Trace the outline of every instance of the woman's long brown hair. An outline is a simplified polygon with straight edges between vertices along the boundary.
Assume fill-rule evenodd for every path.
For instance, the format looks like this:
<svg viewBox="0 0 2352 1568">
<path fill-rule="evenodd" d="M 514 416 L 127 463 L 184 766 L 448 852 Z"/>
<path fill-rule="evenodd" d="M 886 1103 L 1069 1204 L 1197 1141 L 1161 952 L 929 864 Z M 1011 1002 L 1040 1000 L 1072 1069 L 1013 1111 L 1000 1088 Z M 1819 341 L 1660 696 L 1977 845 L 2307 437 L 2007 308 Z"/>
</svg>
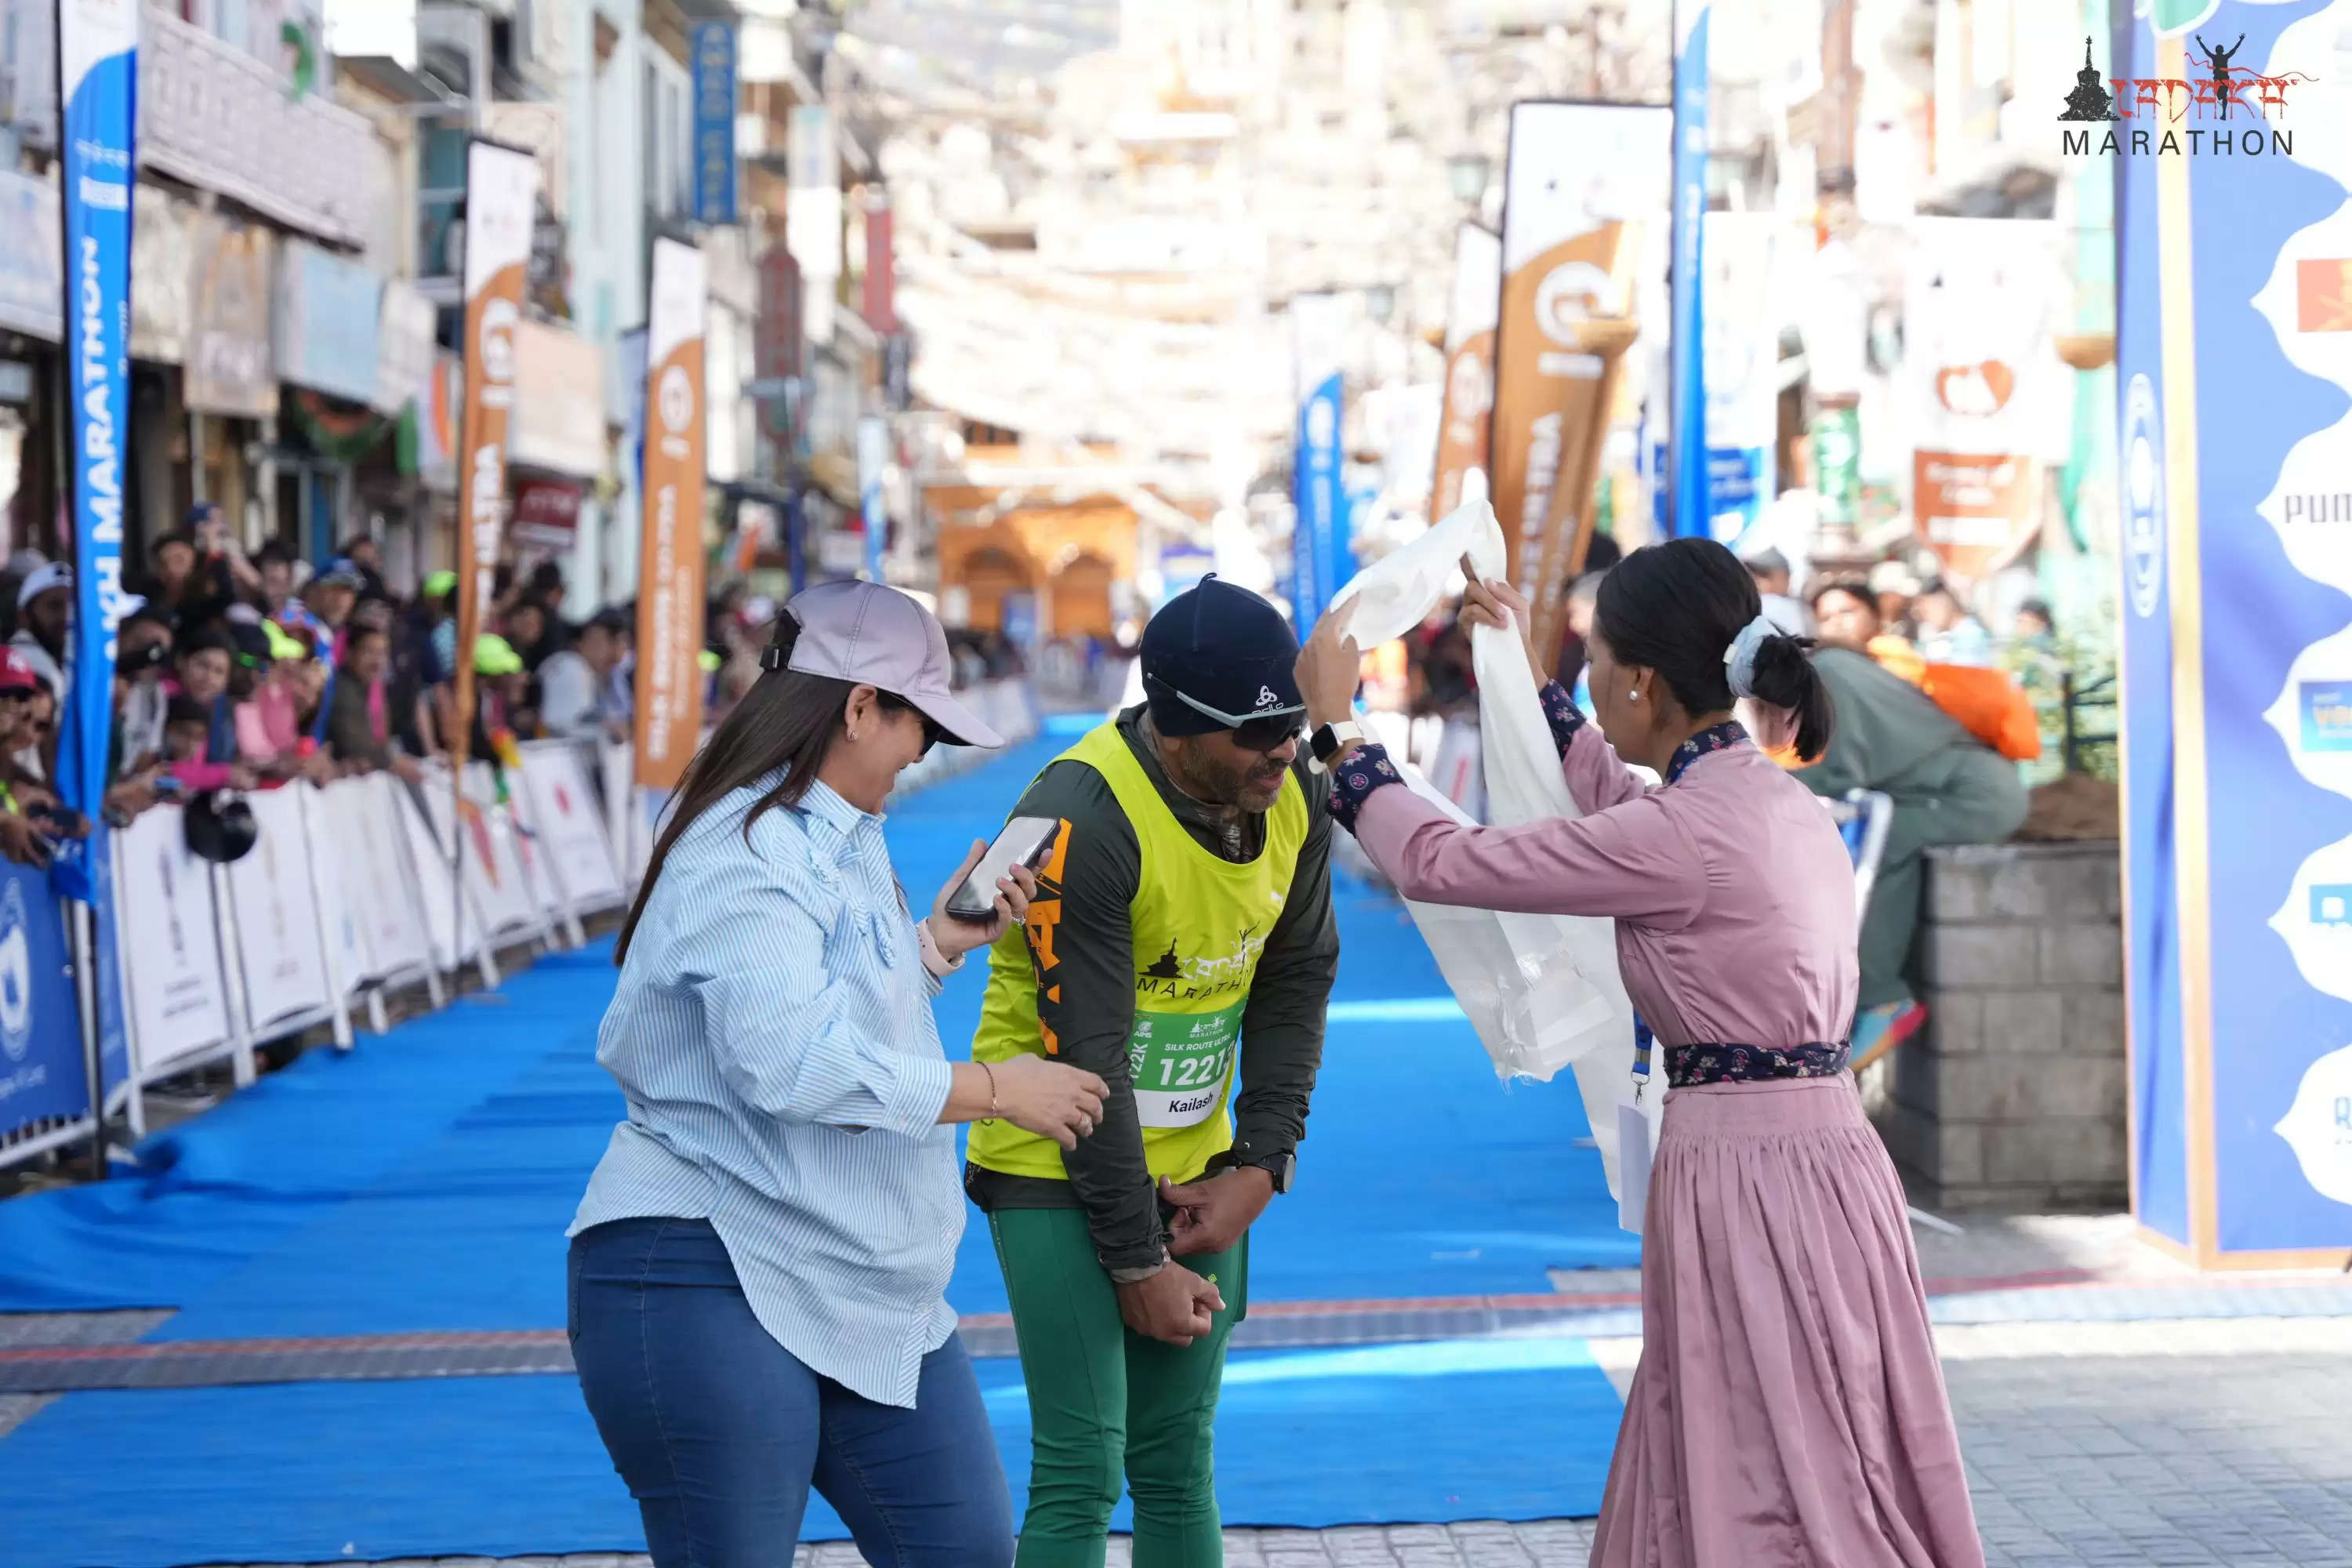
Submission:
<svg viewBox="0 0 2352 1568">
<path fill-rule="evenodd" d="M 778 668 L 765 671 L 720 723 L 689 764 L 656 842 L 645 876 L 615 944 L 615 965 L 625 961 L 634 934 L 671 848 L 699 816 L 738 790 L 782 772 L 776 783 L 746 812 L 741 828 L 748 847 L 751 826 L 767 811 L 796 805 L 814 781 L 834 739 L 843 727 L 845 705 L 856 686 L 851 682 Z M 772 645 L 788 656 L 797 636 L 798 623 L 787 613 L 778 615 Z M 879 697 L 884 708 L 906 707 L 902 700 L 887 692 Z"/>
</svg>

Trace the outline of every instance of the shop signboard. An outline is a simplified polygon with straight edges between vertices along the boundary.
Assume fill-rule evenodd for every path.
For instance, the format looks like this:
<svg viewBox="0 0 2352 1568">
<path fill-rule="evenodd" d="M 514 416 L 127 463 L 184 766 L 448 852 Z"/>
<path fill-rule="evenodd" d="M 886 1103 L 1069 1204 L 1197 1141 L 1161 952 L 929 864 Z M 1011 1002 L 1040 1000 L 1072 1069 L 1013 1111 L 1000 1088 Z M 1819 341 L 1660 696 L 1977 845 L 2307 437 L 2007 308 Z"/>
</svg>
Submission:
<svg viewBox="0 0 2352 1568">
<path fill-rule="evenodd" d="M 785 245 L 772 244 L 758 264 L 759 300 L 755 339 L 755 374 L 765 388 L 758 399 L 762 426 L 771 438 L 781 442 L 789 439 L 792 428 L 790 395 L 782 386 L 802 374 L 802 337 L 803 288 L 800 266 Z"/>
<path fill-rule="evenodd" d="M 333 255 L 302 239 L 288 238 L 280 249 L 275 341 L 278 374 L 283 381 L 352 403 L 373 404 L 380 368 L 381 279 L 365 267 Z"/>
<path fill-rule="evenodd" d="M 647 365 L 635 689 L 635 782 L 664 791 L 677 787 L 699 741 L 704 681 L 699 665 L 704 632 L 703 495 L 705 480 L 704 336 L 707 304 L 704 257 L 698 247 L 664 237 L 655 242 L 647 314 Z"/>
<path fill-rule="evenodd" d="M 191 411 L 251 418 L 271 417 L 278 412 L 279 393 L 272 346 L 274 238 L 268 229 L 206 214 L 199 218 L 194 244 L 197 268 L 194 287 L 192 340 L 185 366 L 184 400 Z"/>
<path fill-rule="evenodd" d="M 841 275 L 843 249 L 843 208 L 833 111 L 820 103 L 795 106 L 788 129 L 788 183 L 786 238 L 792 253 L 807 278 L 835 279 Z"/>
<path fill-rule="evenodd" d="M 738 96 L 737 30 L 732 21 L 716 20 L 697 24 L 691 34 L 692 87 L 694 100 L 693 152 L 694 207 L 697 222 L 708 225 L 730 225 L 737 221 L 736 115 Z"/>
<path fill-rule="evenodd" d="M 131 275 L 137 280 L 131 295 L 131 353 L 137 360 L 180 365 L 185 362 L 192 321 L 191 289 L 195 271 L 196 210 L 193 204 L 154 185 L 142 184 L 134 188 Z"/>
<path fill-rule="evenodd" d="M 61 337 L 61 251 L 58 197 L 55 187 L 40 178 L 13 171 L 0 171 L 0 326 L 55 343 Z"/>
<path fill-rule="evenodd" d="M 559 553 L 570 550 L 576 541 L 579 511 L 585 494 L 581 485 L 560 480 L 534 479 L 517 484 L 510 531 L 512 540 L 519 548 Z"/>
<path fill-rule="evenodd" d="M 516 465 L 579 479 L 593 479 L 604 471 L 609 458 L 602 357 L 593 342 L 562 326 L 528 321 L 518 322 L 512 331 L 515 383 L 508 460 Z"/>
<path fill-rule="evenodd" d="M 377 413 L 394 416 L 425 394 L 436 356 L 436 310 L 431 300 L 401 279 L 385 279 L 383 283 L 378 331 L 378 353 L 372 403 Z"/>
</svg>

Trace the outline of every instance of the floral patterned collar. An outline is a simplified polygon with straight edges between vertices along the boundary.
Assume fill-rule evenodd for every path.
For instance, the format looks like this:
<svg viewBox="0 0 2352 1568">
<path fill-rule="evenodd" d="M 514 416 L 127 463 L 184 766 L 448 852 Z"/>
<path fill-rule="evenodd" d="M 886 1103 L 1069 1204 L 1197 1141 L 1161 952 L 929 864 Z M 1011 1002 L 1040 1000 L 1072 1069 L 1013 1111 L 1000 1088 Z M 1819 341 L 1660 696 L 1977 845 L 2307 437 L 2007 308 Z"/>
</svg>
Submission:
<svg viewBox="0 0 2352 1568">
<path fill-rule="evenodd" d="M 1674 784 L 1694 763 L 1705 755 L 1751 743 L 1744 728 L 1735 721 L 1727 721 L 1694 733 L 1677 747 L 1668 764 L 1664 781 L 1666 785 Z"/>
</svg>

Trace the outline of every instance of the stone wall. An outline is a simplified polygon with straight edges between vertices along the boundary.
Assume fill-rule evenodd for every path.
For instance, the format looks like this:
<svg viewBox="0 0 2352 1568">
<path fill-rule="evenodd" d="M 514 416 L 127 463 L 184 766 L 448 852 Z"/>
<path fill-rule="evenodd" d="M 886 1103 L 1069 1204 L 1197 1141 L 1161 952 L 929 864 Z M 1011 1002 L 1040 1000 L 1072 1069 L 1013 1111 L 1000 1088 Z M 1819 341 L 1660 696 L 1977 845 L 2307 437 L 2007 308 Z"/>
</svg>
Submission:
<svg viewBox="0 0 2352 1568">
<path fill-rule="evenodd" d="M 2118 854 L 2113 843 L 1971 846 L 1929 852 L 1917 959 L 1921 998 L 1930 1009 L 1927 1029 L 1864 1074 L 1864 1099 L 1915 1197 L 1930 1207 L 2020 1212 L 2121 1208 L 2126 1203 L 2126 1096 Z"/>
</svg>

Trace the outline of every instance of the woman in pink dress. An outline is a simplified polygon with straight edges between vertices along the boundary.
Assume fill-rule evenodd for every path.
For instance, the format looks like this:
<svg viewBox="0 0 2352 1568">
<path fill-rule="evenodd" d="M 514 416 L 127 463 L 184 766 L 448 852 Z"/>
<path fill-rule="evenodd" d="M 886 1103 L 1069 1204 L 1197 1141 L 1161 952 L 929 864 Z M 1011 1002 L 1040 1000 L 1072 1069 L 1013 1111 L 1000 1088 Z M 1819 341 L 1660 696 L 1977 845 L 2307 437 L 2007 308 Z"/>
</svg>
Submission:
<svg viewBox="0 0 2352 1568">
<path fill-rule="evenodd" d="M 1587 816 L 1507 828 L 1458 826 L 1402 786 L 1383 751 L 1322 731 L 1349 718 L 1358 654 L 1328 619 L 1301 655 L 1300 685 L 1333 779 L 1333 813 L 1408 900 L 1497 910 L 1613 917 L 1622 978 L 1642 1022 L 1626 1055 L 1631 1089 L 1660 1055 L 1666 1100 L 1645 1212 L 1643 1253 L 1643 1345 L 1612 1466 L 1591 1562 L 1606 1568 L 1980 1568 L 1983 1562 L 1900 1185 L 1845 1066 L 1857 984 L 1856 924 L 1850 857 L 1823 808 L 1732 720 L 1737 699 L 1790 726 L 1800 753 L 1817 756 L 1830 736 L 1831 705 L 1805 649 L 1764 619 L 1753 577 L 1716 542 L 1682 540 L 1634 552 L 1603 581 L 1590 651 L 1595 722 L 1585 720 L 1529 650 L 1570 792 Z M 1463 618 L 1475 625 L 1526 626 L 1527 604 L 1506 584 L 1473 581 Z M 1650 786 L 1627 763 L 1644 765 L 1664 782 Z"/>
</svg>

